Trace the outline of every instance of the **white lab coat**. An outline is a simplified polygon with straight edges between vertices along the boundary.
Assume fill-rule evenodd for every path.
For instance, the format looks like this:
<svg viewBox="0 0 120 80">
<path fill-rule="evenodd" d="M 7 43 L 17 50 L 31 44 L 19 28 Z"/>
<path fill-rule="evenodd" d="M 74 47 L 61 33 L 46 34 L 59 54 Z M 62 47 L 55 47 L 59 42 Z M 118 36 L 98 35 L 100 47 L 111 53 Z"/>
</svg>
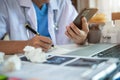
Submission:
<svg viewBox="0 0 120 80">
<path fill-rule="evenodd" d="M 29 22 L 30 23 L 32 28 L 36 30 L 37 30 L 37 22 L 35 10 L 31 0 L 1 0 L 0 5 L 0 38 L 6 33 L 8 33 L 10 37 L 11 40 L 25 40 L 30 39 L 35 35 L 29 31 L 25 28 L 25 23 Z M 67 24 L 68 25 L 74 20 L 77 15 L 77 13 L 75 9 L 71 3 L 71 0 L 50 0 L 48 11 L 48 30 L 50 34 L 52 40 L 55 45 L 58 44 L 66 44 L 71 42 L 65 34 Z M 57 30 L 55 30 L 54 25 L 54 14 L 53 10 L 57 10 L 56 21 L 57 19 L 57 24 L 59 27 L 59 29 Z"/>
</svg>

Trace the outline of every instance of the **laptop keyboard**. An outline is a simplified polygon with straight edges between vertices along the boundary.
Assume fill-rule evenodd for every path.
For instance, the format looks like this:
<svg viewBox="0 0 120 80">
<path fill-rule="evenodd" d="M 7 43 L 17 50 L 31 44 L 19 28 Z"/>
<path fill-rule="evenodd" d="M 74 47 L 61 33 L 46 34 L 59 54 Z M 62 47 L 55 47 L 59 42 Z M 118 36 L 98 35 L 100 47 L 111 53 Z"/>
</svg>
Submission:
<svg viewBox="0 0 120 80">
<path fill-rule="evenodd" d="M 117 45 L 108 49 L 97 54 L 93 55 L 93 57 L 97 56 L 98 57 L 105 57 L 118 58 L 120 59 L 120 44 L 118 45 Z"/>
</svg>

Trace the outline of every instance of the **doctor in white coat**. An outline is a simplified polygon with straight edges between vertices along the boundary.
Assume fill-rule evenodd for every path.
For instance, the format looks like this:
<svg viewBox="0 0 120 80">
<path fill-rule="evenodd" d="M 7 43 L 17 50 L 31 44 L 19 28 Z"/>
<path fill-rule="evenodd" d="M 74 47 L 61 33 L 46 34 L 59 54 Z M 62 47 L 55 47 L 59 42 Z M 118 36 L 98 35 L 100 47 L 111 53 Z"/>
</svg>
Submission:
<svg viewBox="0 0 120 80">
<path fill-rule="evenodd" d="M 2 38 L 6 33 L 8 34 L 11 41 L 0 41 L 0 51 L 6 52 L 6 54 L 9 54 L 23 52 L 23 48 L 27 45 L 33 46 L 36 47 L 40 47 L 45 51 L 49 50 L 50 49 L 52 44 L 57 45 L 67 44 L 71 43 L 82 44 L 85 40 L 89 31 L 87 22 L 85 18 L 82 19 L 82 24 L 83 22 L 82 28 L 84 29 L 80 30 L 72 23 L 72 22 L 78 14 L 73 6 L 71 2 L 71 0 L 1 0 L 0 5 L 0 38 Z M 34 34 L 30 31 L 25 28 L 25 25 L 26 23 L 31 25 L 31 26 L 34 30 L 39 31 L 38 27 L 39 19 L 39 15 L 37 12 L 37 8 L 35 7 L 38 7 L 38 9 L 42 10 L 42 8 L 45 3 L 48 6 L 43 9 L 47 9 L 47 14 L 45 14 L 49 17 L 46 17 L 45 22 L 43 18 L 40 19 L 41 21 L 39 22 L 44 23 L 47 21 L 47 27 L 46 26 L 46 24 L 40 24 L 43 25 L 46 27 L 46 31 L 44 28 L 42 33 L 40 33 L 40 36 Z M 44 32 L 48 34 L 49 34 L 49 36 L 41 35 Z M 7 50 L 4 48 L 7 47 Z"/>
</svg>

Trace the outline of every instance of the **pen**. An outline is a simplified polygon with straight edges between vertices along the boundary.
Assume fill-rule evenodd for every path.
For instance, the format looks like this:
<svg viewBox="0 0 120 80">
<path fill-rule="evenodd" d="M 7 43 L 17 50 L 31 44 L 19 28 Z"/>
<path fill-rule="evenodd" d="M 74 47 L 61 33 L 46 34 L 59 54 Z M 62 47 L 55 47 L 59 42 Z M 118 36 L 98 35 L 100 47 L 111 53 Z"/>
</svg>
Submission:
<svg viewBox="0 0 120 80">
<path fill-rule="evenodd" d="M 31 27 L 30 26 L 29 24 L 26 24 L 25 27 L 32 32 L 37 35 L 41 35 Z"/>
<path fill-rule="evenodd" d="M 41 35 L 31 27 L 30 26 L 29 24 L 25 24 L 25 27 L 32 32 L 37 35 Z M 53 43 L 51 46 L 54 47 Z"/>
</svg>

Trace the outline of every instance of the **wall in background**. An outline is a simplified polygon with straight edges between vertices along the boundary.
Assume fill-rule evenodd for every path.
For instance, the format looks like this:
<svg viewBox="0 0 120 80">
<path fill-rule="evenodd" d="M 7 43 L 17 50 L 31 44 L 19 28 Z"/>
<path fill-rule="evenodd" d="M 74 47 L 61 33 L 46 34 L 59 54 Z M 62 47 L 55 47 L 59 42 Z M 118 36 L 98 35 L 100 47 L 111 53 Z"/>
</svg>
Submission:
<svg viewBox="0 0 120 80">
<path fill-rule="evenodd" d="M 90 0 L 72 0 L 73 4 L 79 13 L 82 9 L 90 7 Z M 93 1 L 92 0 L 92 2 L 93 2 Z"/>
</svg>

